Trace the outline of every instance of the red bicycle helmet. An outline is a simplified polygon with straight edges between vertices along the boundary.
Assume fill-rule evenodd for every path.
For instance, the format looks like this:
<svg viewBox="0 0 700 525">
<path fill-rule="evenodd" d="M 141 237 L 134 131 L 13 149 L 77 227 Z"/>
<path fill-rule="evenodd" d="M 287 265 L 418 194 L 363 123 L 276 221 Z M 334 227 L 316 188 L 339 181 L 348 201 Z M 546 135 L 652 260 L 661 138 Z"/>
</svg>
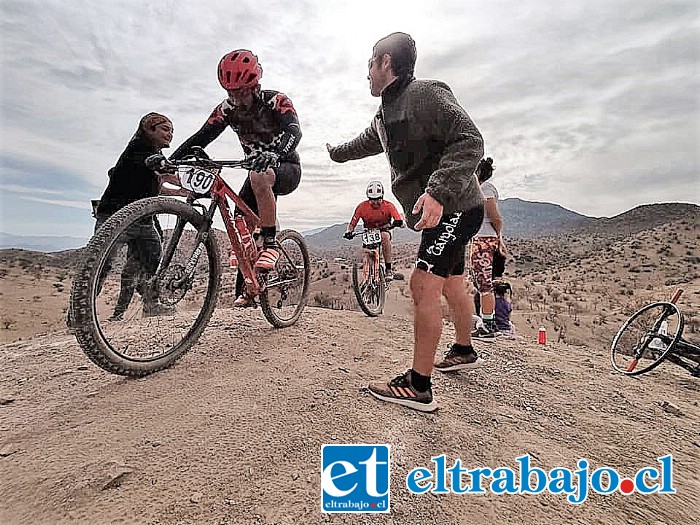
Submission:
<svg viewBox="0 0 700 525">
<path fill-rule="evenodd" d="M 240 49 L 231 52 L 227 54 L 220 60 L 218 68 L 218 76 L 221 86 L 226 90 L 250 87 L 257 85 L 262 75 L 262 69 L 255 55 L 250 50 Z"/>
</svg>

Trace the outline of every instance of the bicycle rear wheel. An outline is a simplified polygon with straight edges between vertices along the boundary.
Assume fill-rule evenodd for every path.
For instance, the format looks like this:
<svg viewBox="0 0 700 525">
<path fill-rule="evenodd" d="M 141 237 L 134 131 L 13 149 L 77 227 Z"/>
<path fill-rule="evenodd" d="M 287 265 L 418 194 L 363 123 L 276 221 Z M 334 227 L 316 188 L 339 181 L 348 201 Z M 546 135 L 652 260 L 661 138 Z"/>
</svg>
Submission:
<svg viewBox="0 0 700 525">
<path fill-rule="evenodd" d="M 112 373 L 130 376 L 143 376 L 168 367 L 185 354 L 198 339 L 212 315 L 218 294 L 221 265 L 215 237 L 210 230 L 203 242 L 196 242 L 198 229 L 204 225 L 205 217 L 190 205 L 171 198 L 155 197 L 137 201 L 122 209 L 107 220 L 89 242 L 72 286 L 71 307 L 76 337 L 82 349 L 95 364 Z M 143 244 L 143 237 L 150 237 L 151 244 Z"/>
<path fill-rule="evenodd" d="M 667 302 L 657 302 L 645 306 L 632 315 L 623 325 L 614 338 L 611 348 L 611 362 L 613 369 L 623 374 L 631 376 L 639 375 L 650 371 L 659 365 L 675 347 L 682 334 L 684 324 L 682 315 L 675 304 Z"/>
<path fill-rule="evenodd" d="M 386 290 L 383 267 L 379 266 L 379 275 L 376 277 L 374 267 L 370 261 L 366 278 L 363 267 L 354 262 L 352 276 L 354 293 L 361 309 L 365 314 L 371 317 L 375 317 L 381 314 L 384 306 Z"/>
<path fill-rule="evenodd" d="M 304 238 L 298 232 L 291 230 L 284 230 L 276 237 L 280 248 L 280 257 L 274 269 L 265 275 L 265 289 L 259 296 L 260 303 L 264 316 L 274 327 L 281 328 L 287 327 L 296 323 L 306 305 L 310 278 L 310 261 L 307 247 Z"/>
</svg>

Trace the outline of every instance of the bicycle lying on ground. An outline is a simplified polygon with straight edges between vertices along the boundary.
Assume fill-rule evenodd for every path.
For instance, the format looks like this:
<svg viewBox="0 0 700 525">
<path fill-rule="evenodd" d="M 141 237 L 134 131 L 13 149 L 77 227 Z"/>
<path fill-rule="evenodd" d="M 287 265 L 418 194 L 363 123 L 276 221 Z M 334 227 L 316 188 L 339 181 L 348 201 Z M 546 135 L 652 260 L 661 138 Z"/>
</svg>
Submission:
<svg viewBox="0 0 700 525">
<path fill-rule="evenodd" d="M 685 340 L 682 336 L 684 325 L 683 315 L 676 304 L 684 290 L 677 290 L 670 302 L 659 302 L 648 304 L 636 312 L 625 322 L 616 335 L 611 345 L 611 361 L 613 369 L 623 374 L 631 376 L 643 374 L 650 371 L 666 360 L 686 369 L 695 377 L 700 377 L 700 346 Z"/>
<path fill-rule="evenodd" d="M 303 237 L 293 230 L 283 230 L 277 236 L 279 259 L 274 269 L 266 272 L 254 270 L 254 265 L 261 250 L 253 239 L 247 224 L 258 224 L 260 220 L 219 175 L 222 168 L 247 168 L 245 161 L 210 160 L 200 147 L 195 154 L 180 161 L 167 162 L 164 157 L 146 159 L 152 164 L 157 161 L 166 169 L 175 170 L 183 187 L 192 193 L 185 202 L 173 198 L 155 197 L 139 200 L 123 208 L 108 219 L 90 240 L 74 280 L 71 295 L 71 311 L 74 331 L 81 348 L 94 363 L 112 373 L 131 376 L 143 376 L 170 366 L 193 346 L 210 320 L 215 307 L 220 286 L 222 263 L 218 246 L 226 235 L 213 228 L 214 214 L 219 209 L 233 251 L 236 255 L 244 278 L 247 294 L 258 299 L 265 317 L 275 327 L 288 327 L 298 320 L 306 304 L 310 274 L 308 250 Z M 128 229 L 151 224 L 159 224 L 163 233 L 162 254 L 155 274 L 142 279 L 137 289 L 142 300 L 132 300 L 123 315 L 109 317 L 115 308 L 125 265 L 123 243 Z M 146 307 L 147 297 L 150 305 L 155 299 L 160 311 L 153 315 Z M 195 201 L 203 197 L 212 199 L 208 207 Z M 235 203 L 238 212 L 232 214 L 229 199 Z"/>
<path fill-rule="evenodd" d="M 382 313 L 385 302 L 387 284 L 383 255 L 381 232 L 392 230 L 394 225 L 382 228 L 369 228 L 357 233 L 352 233 L 351 239 L 361 234 L 363 247 L 363 259 L 361 268 L 357 261 L 353 262 L 352 277 L 353 289 L 359 305 L 363 312 L 370 317 L 376 317 Z"/>
</svg>

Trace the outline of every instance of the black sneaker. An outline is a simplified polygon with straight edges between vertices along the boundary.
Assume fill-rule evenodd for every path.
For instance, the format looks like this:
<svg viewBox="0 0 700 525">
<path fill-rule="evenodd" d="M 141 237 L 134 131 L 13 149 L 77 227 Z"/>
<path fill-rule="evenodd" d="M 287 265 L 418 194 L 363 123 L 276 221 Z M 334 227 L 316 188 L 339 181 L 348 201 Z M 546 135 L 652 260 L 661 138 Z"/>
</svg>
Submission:
<svg viewBox="0 0 700 525">
<path fill-rule="evenodd" d="M 476 352 L 463 353 L 459 352 L 455 349 L 454 345 L 451 345 L 445 353 L 442 360 L 435 364 L 434 368 L 441 372 L 446 372 L 477 368 L 483 365 L 483 359 L 479 358 Z"/>
<path fill-rule="evenodd" d="M 495 333 L 490 331 L 484 326 L 478 326 L 476 330 L 472 331 L 471 337 L 477 339 L 487 342 L 494 342 L 496 337 Z"/>
<path fill-rule="evenodd" d="M 489 320 L 484 320 L 484 325 L 486 329 L 496 337 L 500 336 L 502 334 L 501 333 L 494 319 L 487 319 Z"/>
<path fill-rule="evenodd" d="M 158 303 L 157 304 L 149 305 L 144 304 L 143 309 L 143 317 L 153 317 L 167 315 L 173 315 L 176 311 L 175 307 L 162 304 Z"/>
<path fill-rule="evenodd" d="M 116 322 L 124 320 L 123 319 L 124 312 L 120 312 L 116 311 L 112 314 L 112 316 L 108 318 L 108 321 L 112 322 Z"/>
<path fill-rule="evenodd" d="M 430 387 L 424 392 L 420 392 L 415 389 L 411 382 L 411 371 L 410 368 L 407 372 L 394 378 L 387 383 L 372 383 L 367 387 L 371 395 L 380 400 L 401 405 L 413 409 L 424 412 L 434 412 L 438 407 L 433 398 L 432 391 Z"/>
</svg>

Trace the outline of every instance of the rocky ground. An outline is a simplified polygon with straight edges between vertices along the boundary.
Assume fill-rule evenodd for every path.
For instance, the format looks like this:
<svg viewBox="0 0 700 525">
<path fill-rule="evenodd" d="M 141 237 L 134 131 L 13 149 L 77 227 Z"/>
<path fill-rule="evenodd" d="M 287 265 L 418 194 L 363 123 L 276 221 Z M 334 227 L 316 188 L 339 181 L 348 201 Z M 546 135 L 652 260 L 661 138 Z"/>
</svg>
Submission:
<svg viewBox="0 0 700 525">
<path fill-rule="evenodd" d="M 463 524 L 525 523 L 678 524 L 699 523 L 700 494 L 699 381 L 668 363 L 640 379 L 611 374 L 606 348 L 580 348 L 557 343 L 541 348 L 529 338 L 478 345 L 486 364 L 478 370 L 434 377 L 434 391 L 441 409 L 428 415 L 378 402 L 363 389 L 369 381 L 393 376 L 409 367 L 412 341 L 409 319 L 399 294 L 391 295 L 387 314 L 372 320 L 358 312 L 308 308 L 296 327 L 273 330 L 258 311 L 219 308 L 196 348 L 170 369 L 136 381 L 111 375 L 92 365 L 66 331 L 57 331 L 0 346 L 0 524 L 118 523 L 171 524 L 288 524 L 292 523 Z M 430 457 L 442 453 L 469 466 L 515 466 L 515 458 L 528 452 L 538 467 L 575 466 L 578 458 L 587 458 L 593 466 L 611 466 L 626 474 L 655 464 L 658 457 L 672 453 L 675 495 L 594 495 L 577 507 L 560 495 L 410 495 L 404 477 L 413 467 L 430 465 Z M 320 513 L 320 451 L 325 443 L 391 443 L 391 512 L 379 516 Z M 451 342 L 453 330 L 446 324 L 441 347 Z"/>
</svg>

